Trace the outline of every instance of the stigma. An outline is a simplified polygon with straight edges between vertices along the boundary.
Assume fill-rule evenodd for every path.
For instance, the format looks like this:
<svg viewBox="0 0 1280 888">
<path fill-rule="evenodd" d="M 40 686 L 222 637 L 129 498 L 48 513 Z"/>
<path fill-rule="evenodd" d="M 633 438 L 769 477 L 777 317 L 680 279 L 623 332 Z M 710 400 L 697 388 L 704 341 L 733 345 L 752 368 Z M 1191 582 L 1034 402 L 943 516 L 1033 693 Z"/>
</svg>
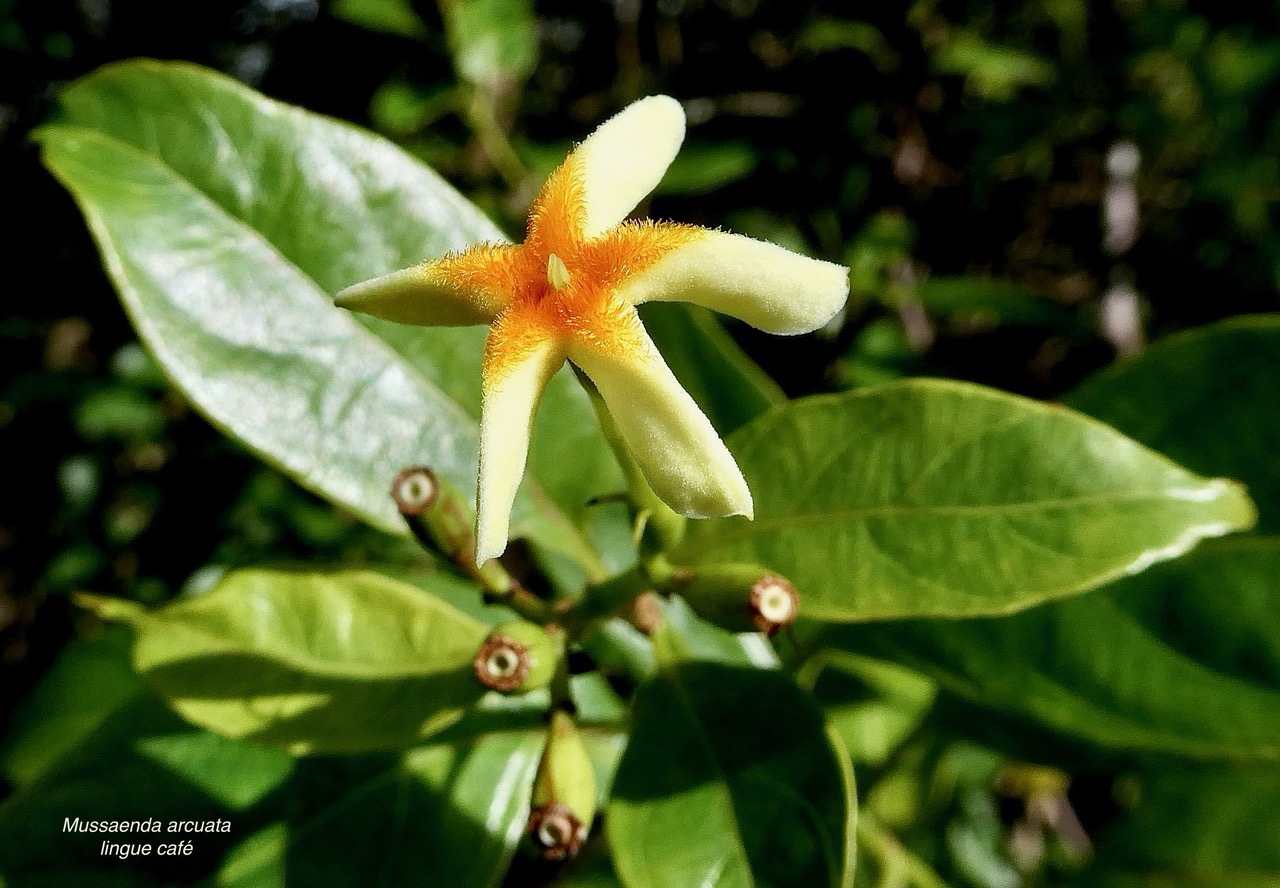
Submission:
<svg viewBox="0 0 1280 888">
<path fill-rule="evenodd" d="M 568 286 L 571 280 L 569 272 L 564 262 L 555 253 L 549 254 L 547 269 L 547 280 L 554 290 L 562 290 Z"/>
</svg>

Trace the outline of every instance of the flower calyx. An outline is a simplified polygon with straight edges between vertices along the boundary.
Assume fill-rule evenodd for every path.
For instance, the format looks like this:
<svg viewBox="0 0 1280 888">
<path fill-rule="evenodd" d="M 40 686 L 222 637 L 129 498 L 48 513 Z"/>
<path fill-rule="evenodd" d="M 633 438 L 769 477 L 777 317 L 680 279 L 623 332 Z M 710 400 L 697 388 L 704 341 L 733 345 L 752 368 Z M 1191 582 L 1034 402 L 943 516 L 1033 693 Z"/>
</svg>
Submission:
<svg viewBox="0 0 1280 888">
<path fill-rule="evenodd" d="M 398 473 L 392 484 L 391 494 L 399 512 L 406 517 L 416 516 L 425 513 L 435 502 L 439 495 L 440 483 L 434 472 L 424 466 L 414 466 L 405 469 Z"/>
</svg>

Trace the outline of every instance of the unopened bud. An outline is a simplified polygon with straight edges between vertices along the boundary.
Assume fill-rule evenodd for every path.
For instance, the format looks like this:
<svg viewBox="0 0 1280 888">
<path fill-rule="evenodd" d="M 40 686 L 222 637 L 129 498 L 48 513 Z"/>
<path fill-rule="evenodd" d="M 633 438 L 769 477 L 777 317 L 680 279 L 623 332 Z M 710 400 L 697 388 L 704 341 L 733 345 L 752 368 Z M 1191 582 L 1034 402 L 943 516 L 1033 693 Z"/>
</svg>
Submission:
<svg viewBox="0 0 1280 888">
<path fill-rule="evenodd" d="M 575 856 L 587 838 L 597 805 L 597 790 L 594 770 L 584 745 L 571 717 L 560 709 L 552 713 L 547 742 L 535 781 L 532 798 L 533 809 L 528 822 L 529 836 L 544 858 L 559 860 Z"/>
<path fill-rule="evenodd" d="M 558 646 L 547 631 L 529 622 L 514 621 L 499 626 L 488 636 L 477 652 L 473 662 L 476 677 L 485 687 L 505 693 L 525 693 L 548 686 L 554 674 Z"/>
<path fill-rule="evenodd" d="M 795 622 L 799 612 L 800 603 L 797 588 L 786 578 L 756 565 L 742 564 L 714 564 L 673 573 L 673 585 L 685 598 L 695 613 L 712 623 L 733 631 L 759 631 L 771 636 Z"/>
</svg>

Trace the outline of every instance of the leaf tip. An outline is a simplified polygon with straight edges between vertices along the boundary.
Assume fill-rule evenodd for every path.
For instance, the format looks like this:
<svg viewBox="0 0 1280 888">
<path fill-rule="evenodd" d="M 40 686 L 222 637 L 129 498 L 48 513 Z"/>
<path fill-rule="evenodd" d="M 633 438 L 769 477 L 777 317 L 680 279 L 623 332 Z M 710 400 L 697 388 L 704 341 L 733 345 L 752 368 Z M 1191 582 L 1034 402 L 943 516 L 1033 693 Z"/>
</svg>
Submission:
<svg viewBox="0 0 1280 888">
<path fill-rule="evenodd" d="M 76 605 L 92 612 L 101 619 L 111 622 L 121 622 L 135 626 L 147 613 L 142 606 L 126 599 L 81 592 L 72 594 L 72 600 Z"/>
</svg>

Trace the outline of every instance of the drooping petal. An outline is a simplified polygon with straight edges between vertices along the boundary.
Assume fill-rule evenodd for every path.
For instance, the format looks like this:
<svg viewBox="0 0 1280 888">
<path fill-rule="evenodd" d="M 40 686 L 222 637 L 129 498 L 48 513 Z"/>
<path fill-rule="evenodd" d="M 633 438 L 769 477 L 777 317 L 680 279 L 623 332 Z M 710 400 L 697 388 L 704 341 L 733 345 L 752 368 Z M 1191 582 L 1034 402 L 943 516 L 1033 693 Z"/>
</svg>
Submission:
<svg viewBox="0 0 1280 888">
<path fill-rule="evenodd" d="M 336 306 L 400 323 L 428 326 L 455 326 L 488 323 L 509 301 L 522 280 L 521 265 L 523 258 L 519 247 L 505 244 L 481 244 L 445 256 L 438 260 L 411 267 L 356 284 L 341 291 L 335 298 Z"/>
<path fill-rule="evenodd" d="M 566 165 L 575 167 L 582 183 L 586 213 L 583 236 L 591 239 L 620 222 L 656 187 L 679 150 L 685 134 L 685 116 L 680 103 L 669 96 L 657 95 L 638 100 L 601 125 L 566 159 Z"/>
<path fill-rule="evenodd" d="M 524 317 L 505 315 L 498 318 L 486 342 L 480 439 L 476 548 L 477 565 L 503 553 L 508 541 L 510 514 L 525 467 L 530 435 L 538 403 L 547 383 L 565 360 L 565 351 L 558 341 L 545 335 Z"/>
<path fill-rule="evenodd" d="M 624 341 L 635 342 L 635 347 L 603 349 L 577 340 L 570 345 L 569 356 L 596 384 L 630 452 L 656 494 L 674 510 L 689 517 L 704 518 L 737 515 L 753 516 L 751 493 L 735 461 L 706 416 L 679 383 L 637 320 Z"/>
<path fill-rule="evenodd" d="M 846 302 L 849 288 L 847 267 L 806 257 L 773 244 L 721 231 L 705 231 L 701 237 L 692 238 L 623 282 L 615 295 L 632 306 L 649 301 L 688 301 L 740 319 L 754 327 L 773 334 L 792 335 L 812 331 L 829 321 Z"/>
</svg>

